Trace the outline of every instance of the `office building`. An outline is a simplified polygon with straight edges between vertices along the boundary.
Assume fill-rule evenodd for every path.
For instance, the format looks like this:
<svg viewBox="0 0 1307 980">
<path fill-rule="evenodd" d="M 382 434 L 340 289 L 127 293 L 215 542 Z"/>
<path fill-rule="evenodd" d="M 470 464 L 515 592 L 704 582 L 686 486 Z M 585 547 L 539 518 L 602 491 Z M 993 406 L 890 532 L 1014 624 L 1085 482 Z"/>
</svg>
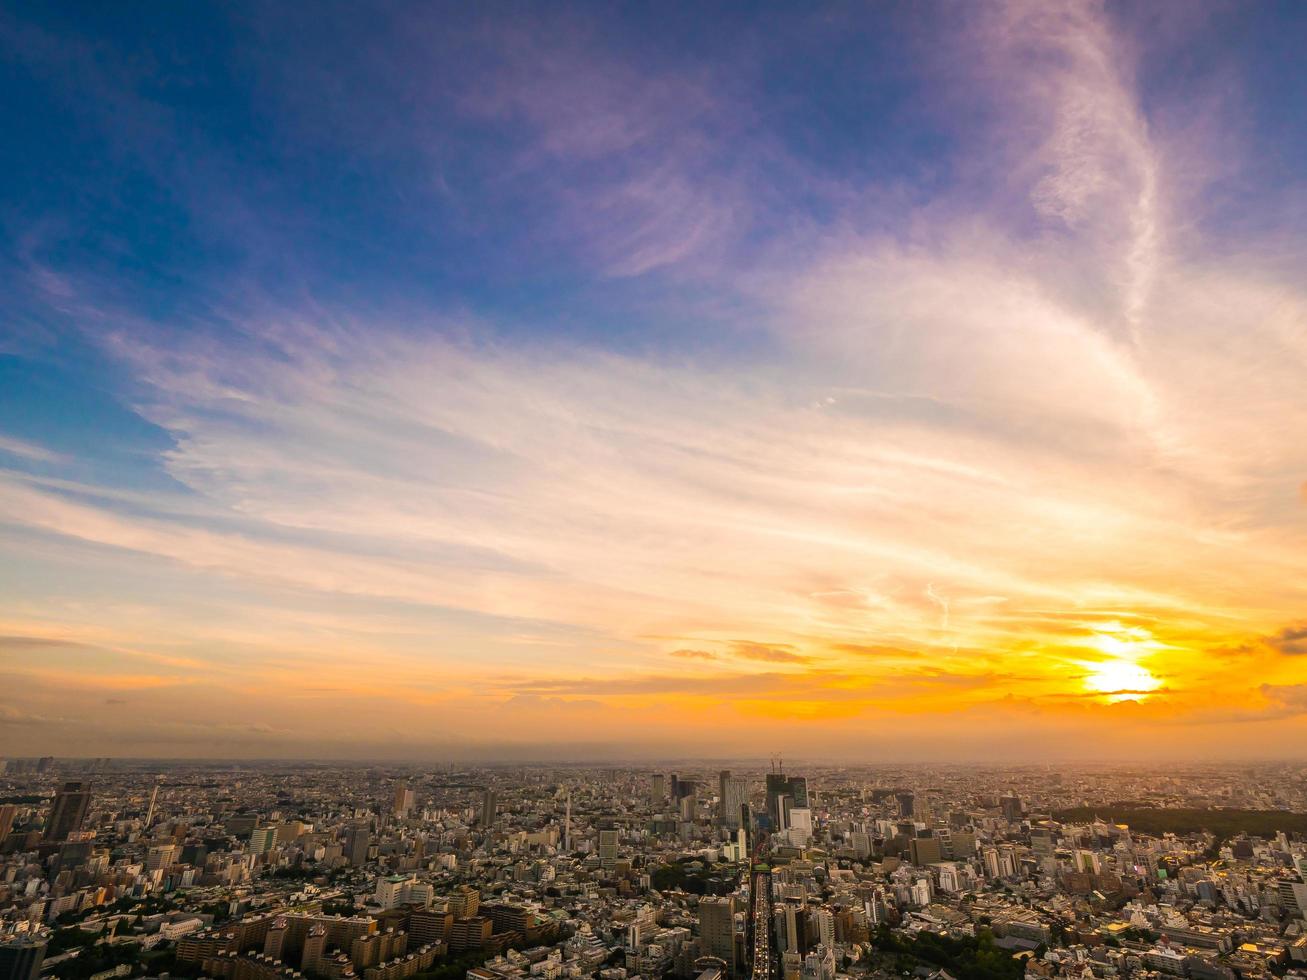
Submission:
<svg viewBox="0 0 1307 980">
<path fill-rule="evenodd" d="M 17 815 L 17 806 L 13 804 L 4 804 L 0 806 L 0 841 L 11 832 Z"/>
<path fill-rule="evenodd" d="M 1021 798 L 1013 794 L 1003 796 L 1000 800 L 1001 811 L 1005 819 L 1010 822 L 1018 822 L 1022 819 L 1023 811 L 1023 806 Z"/>
<path fill-rule="evenodd" d="M 47 946 L 48 935 L 44 933 L 21 933 L 0 942 L 0 980 L 39 980 Z"/>
<path fill-rule="evenodd" d="M 393 810 L 396 817 L 402 819 L 409 817 L 416 803 L 416 794 L 405 781 L 400 781 L 396 786 Z"/>
<path fill-rule="evenodd" d="M 901 819 L 910 819 L 914 817 L 915 813 L 915 797 L 912 792 L 904 791 L 895 793 L 895 798 L 898 808 L 898 814 Z"/>
<path fill-rule="evenodd" d="M 788 811 L 794 807 L 807 808 L 809 803 L 806 779 L 801 776 L 788 777 L 782 772 L 777 771 L 766 774 L 766 801 L 767 813 L 774 831 L 782 831 L 789 827 Z"/>
<path fill-rule="evenodd" d="M 741 817 L 742 807 L 748 802 L 748 781 L 742 777 L 731 776 L 729 772 L 724 772 L 721 784 L 721 795 L 719 803 L 720 821 L 723 825 L 733 830 L 742 827 Z"/>
<path fill-rule="evenodd" d="M 54 796 L 41 839 L 48 842 L 66 840 L 71 834 L 81 830 L 90 807 L 91 797 L 89 789 L 81 781 L 70 781 L 64 783 L 61 789 Z"/>
<path fill-rule="evenodd" d="M 476 889 L 466 886 L 460 886 L 447 898 L 447 908 L 456 920 L 477 916 L 480 908 L 480 892 Z"/>
<path fill-rule="evenodd" d="M 729 896 L 720 898 L 705 898 L 700 900 L 698 908 L 699 916 L 700 948 L 702 955 L 711 956 L 724 961 L 728 966 L 730 974 L 735 972 L 736 956 L 734 902 Z"/>
<path fill-rule="evenodd" d="M 256 827 L 251 833 L 249 840 L 249 847 L 250 853 L 257 855 L 265 853 L 273 848 L 276 843 L 277 828 L 272 826 Z"/>
<path fill-rule="evenodd" d="M 600 829 L 598 839 L 598 855 L 603 866 L 608 868 L 616 864 L 618 845 L 618 831 L 614 829 Z"/>
<path fill-rule="evenodd" d="M 364 865 L 368 862 L 371 843 L 371 835 L 368 829 L 362 826 L 356 826 L 348 829 L 345 840 L 343 854 L 349 864 L 356 867 Z"/>
<path fill-rule="evenodd" d="M 910 859 L 913 864 L 921 866 L 942 862 L 943 857 L 940 839 L 935 837 L 918 837 L 911 840 L 910 845 Z"/>
</svg>

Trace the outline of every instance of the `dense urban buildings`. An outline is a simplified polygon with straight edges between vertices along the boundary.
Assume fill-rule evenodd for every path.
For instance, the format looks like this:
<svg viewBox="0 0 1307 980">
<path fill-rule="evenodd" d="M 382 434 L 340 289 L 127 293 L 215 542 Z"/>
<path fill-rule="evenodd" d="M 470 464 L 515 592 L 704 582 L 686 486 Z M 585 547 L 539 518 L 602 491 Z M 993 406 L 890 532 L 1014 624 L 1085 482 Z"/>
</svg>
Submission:
<svg viewBox="0 0 1307 980">
<path fill-rule="evenodd" d="M 1307 980 L 1307 771 L 1299 765 L 1109 768 L 828 767 L 816 763 L 648 768 L 389 766 L 46 759 L 13 759 L 0 779 L 5 832 L 0 840 L 0 980 L 84 980 L 166 975 L 254 980 L 479 980 L 680 978 L 782 980 L 915 976 L 949 980 L 1057 979 Z"/>
</svg>

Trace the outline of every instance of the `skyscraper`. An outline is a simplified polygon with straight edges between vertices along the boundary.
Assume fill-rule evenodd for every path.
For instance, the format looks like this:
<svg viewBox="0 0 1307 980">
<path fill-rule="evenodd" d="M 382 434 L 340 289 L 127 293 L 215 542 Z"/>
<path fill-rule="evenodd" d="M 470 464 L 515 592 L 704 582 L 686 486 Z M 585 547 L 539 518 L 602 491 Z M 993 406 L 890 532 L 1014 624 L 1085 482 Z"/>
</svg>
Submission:
<svg viewBox="0 0 1307 980">
<path fill-rule="evenodd" d="M 731 973 L 735 972 L 735 951 L 734 906 L 733 900 L 729 896 L 720 898 L 703 898 L 699 904 L 699 926 L 701 951 L 703 955 L 719 958 L 727 963 Z"/>
<path fill-rule="evenodd" d="M 152 790 L 150 800 L 144 820 L 143 826 L 145 830 L 148 830 L 152 824 L 156 807 L 159 785 L 156 783 Z"/>
<path fill-rule="evenodd" d="M 273 826 L 260 826 L 251 831 L 249 842 L 250 854 L 263 854 L 275 847 L 277 827 Z"/>
<path fill-rule="evenodd" d="M 616 863 L 619 837 L 617 829 L 600 829 L 598 839 L 598 855 L 604 867 L 611 867 Z"/>
<path fill-rule="evenodd" d="M 487 788 L 484 790 L 482 800 L 480 821 L 482 828 L 488 828 L 494 824 L 497 812 L 497 803 L 495 794 L 493 790 Z"/>
<path fill-rule="evenodd" d="M 358 867 L 367 863 L 369 851 L 371 844 L 371 836 L 369 830 L 362 826 L 355 826 L 348 830 L 345 838 L 344 855 L 352 866 Z"/>
<path fill-rule="evenodd" d="M 416 795 L 406 782 L 401 780 L 396 786 L 394 802 L 394 815 L 401 819 L 408 818 L 416 802 Z"/>
<path fill-rule="evenodd" d="M 4 804 L 0 806 L 0 841 L 11 832 L 16 818 L 17 810 L 17 806 L 13 804 Z"/>
<path fill-rule="evenodd" d="M 64 841 L 74 832 L 81 830 L 89 809 L 91 798 L 90 792 L 81 781 L 69 781 L 54 795 L 42 836 L 43 841 Z"/>
<path fill-rule="evenodd" d="M 566 798 L 564 823 L 563 832 L 563 853 L 571 853 L 571 794 L 569 790 Z"/>
<path fill-rule="evenodd" d="M 806 778 L 801 776 L 787 776 L 782 772 L 777 771 L 766 774 L 766 798 L 767 812 L 774 830 L 785 830 L 788 826 L 788 810 L 793 807 L 807 808 L 809 804 Z"/>
<path fill-rule="evenodd" d="M 22 933 L 0 942 L 0 980 L 38 980 L 47 947 L 47 935 L 42 933 Z"/>
<path fill-rule="evenodd" d="M 909 791 L 895 792 L 895 798 L 898 805 L 899 815 L 902 818 L 913 818 L 915 811 L 915 798 L 913 793 Z"/>
<path fill-rule="evenodd" d="M 1022 819 L 1023 809 L 1022 799 L 1014 794 L 1009 794 L 1000 798 L 1001 811 L 1005 819 L 1011 822 L 1018 822 Z"/>
<path fill-rule="evenodd" d="M 730 829 L 737 829 L 742 826 L 741 817 L 742 807 L 748 802 L 748 781 L 742 777 L 730 776 L 725 780 L 720 807 L 720 814 L 721 822 Z"/>
<path fill-rule="evenodd" d="M 661 805 L 666 800 L 666 786 L 665 777 L 661 773 L 651 776 L 650 783 L 650 802 L 654 807 Z"/>
<path fill-rule="evenodd" d="M 938 863 L 942 861 L 941 839 L 933 837 L 915 837 L 910 842 L 910 859 L 913 864 L 921 866 Z"/>
</svg>

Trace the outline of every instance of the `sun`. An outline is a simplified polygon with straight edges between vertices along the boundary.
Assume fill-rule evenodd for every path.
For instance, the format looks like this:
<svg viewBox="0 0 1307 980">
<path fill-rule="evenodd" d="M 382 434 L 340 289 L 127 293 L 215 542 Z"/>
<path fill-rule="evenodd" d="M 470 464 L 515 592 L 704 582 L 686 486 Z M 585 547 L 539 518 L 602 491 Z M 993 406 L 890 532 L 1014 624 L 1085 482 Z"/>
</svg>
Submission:
<svg viewBox="0 0 1307 980">
<path fill-rule="evenodd" d="M 1147 629 L 1114 621 L 1094 624 L 1092 634 L 1083 642 L 1103 658 L 1079 663 L 1088 671 L 1083 680 L 1085 689 L 1109 702 L 1142 701 L 1162 687 L 1162 681 L 1148 669 L 1140 664 L 1140 660 L 1166 648 L 1164 644 L 1157 641 Z"/>
<path fill-rule="evenodd" d="M 1161 687 L 1161 681 L 1144 667 L 1130 660 L 1118 659 L 1085 665 L 1092 669 L 1083 682 L 1090 691 L 1106 696 L 1110 700 L 1115 701 L 1132 699 L 1141 700 L 1151 692 Z"/>
</svg>

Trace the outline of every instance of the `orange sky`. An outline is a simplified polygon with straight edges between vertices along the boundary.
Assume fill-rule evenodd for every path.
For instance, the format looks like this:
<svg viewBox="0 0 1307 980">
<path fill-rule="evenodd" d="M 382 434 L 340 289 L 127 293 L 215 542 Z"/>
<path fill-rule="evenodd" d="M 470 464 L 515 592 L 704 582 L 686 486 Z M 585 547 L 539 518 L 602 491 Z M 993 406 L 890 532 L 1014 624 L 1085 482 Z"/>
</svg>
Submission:
<svg viewBox="0 0 1307 980">
<path fill-rule="evenodd" d="M 525 144 L 513 161 L 472 168 L 528 184 L 530 208 L 511 197 L 512 228 L 474 260 L 501 255 L 516 279 L 434 298 L 417 286 L 465 274 L 452 247 L 403 295 L 348 296 L 348 260 L 281 291 L 258 276 L 278 258 L 274 230 L 313 228 L 294 256 L 308 267 L 320 226 L 201 195 L 187 221 L 237 235 L 251 269 L 197 285 L 169 264 L 130 294 L 131 269 L 64 266 L 44 221 L 15 265 L 34 306 L 0 342 L 8 394 L 0 407 L 0 751 L 9 754 L 468 758 L 824 755 L 833 759 L 1251 758 L 1301 755 L 1307 745 L 1307 312 L 1301 226 L 1229 218 L 1228 196 L 1260 179 L 1237 86 L 1162 102 L 1144 97 L 1145 43 L 1096 4 L 991 4 L 939 47 L 929 83 L 889 121 L 938 120 L 948 161 L 916 159 L 883 177 L 760 143 L 750 160 L 785 159 L 780 173 L 731 170 L 704 149 L 733 117 L 765 130 L 769 117 L 733 105 L 741 90 L 678 64 L 645 77 L 580 32 L 581 55 L 551 61 L 539 88 L 508 81 L 461 111 Z M 109 101 L 139 126 L 113 136 L 157 144 L 188 126 L 151 103 L 148 86 Z M 394 124 L 351 161 L 381 189 L 396 185 L 371 169 L 412 126 Z M 417 206 L 375 253 L 406 270 L 408 223 L 425 226 Z M 573 291 L 544 303 L 554 252 L 569 252 Z M 457 210 L 473 239 L 492 221 L 471 198 Z M 780 207 L 785 195 L 820 197 L 823 208 Z M 398 101 L 437 100 L 436 80 Z M 199 195 L 177 175 L 168 193 Z M 958 108 L 975 91 L 986 113 Z"/>
</svg>

